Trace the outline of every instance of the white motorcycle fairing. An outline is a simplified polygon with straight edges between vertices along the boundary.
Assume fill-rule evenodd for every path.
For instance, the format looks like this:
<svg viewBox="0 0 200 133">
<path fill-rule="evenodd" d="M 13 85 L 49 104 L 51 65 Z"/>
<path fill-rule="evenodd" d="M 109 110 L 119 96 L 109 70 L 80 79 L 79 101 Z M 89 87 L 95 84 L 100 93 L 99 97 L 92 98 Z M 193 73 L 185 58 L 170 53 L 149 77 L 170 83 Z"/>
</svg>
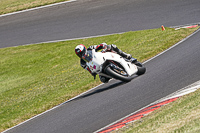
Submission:
<svg viewBox="0 0 200 133">
<path fill-rule="evenodd" d="M 124 60 L 124 58 L 119 55 L 115 53 L 109 52 L 104 53 L 100 52 L 95 52 L 95 50 L 92 50 L 88 51 L 88 53 L 91 58 L 87 64 L 89 67 L 92 73 L 96 73 L 100 75 L 106 75 L 102 73 L 103 65 L 106 61 L 111 61 L 120 63 L 121 65 L 128 75 L 129 76 L 131 76 L 137 73 L 138 71 L 138 69 L 136 65 L 131 63 L 132 62 L 128 62 Z"/>
</svg>

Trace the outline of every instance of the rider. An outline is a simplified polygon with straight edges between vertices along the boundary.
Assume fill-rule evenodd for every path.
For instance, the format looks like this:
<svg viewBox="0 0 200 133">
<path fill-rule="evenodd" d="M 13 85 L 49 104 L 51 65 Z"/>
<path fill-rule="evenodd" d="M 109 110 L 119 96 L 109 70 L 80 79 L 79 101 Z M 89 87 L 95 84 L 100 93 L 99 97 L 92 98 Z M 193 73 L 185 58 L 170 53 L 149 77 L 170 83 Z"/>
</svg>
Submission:
<svg viewBox="0 0 200 133">
<path fill-rule="evenodd" d="M 96 73 L 92 73 L 90 69 L 86 64 L 86 60 L 84 60 L 85 57 L 83 56 L 87 55 L 87 50 L 91 50 L 95 49 L 96 52 L 101 49 L 103 49 L 102 52 L 107 52 L 107 51 L 111 52 L 115 52 L 121 56 L 129 60 L 133 63 L 137 61 L 137 59 L 133 58 L 131 54 L 128 54 L 124 52 L 117 48 L 117 46 L 113 44 L 111 45 L 107 45 L 106 43 L 102 43 L 98 45 L 93 45 L 88 48 L 87 48 L 82 44 L 81 44 L 77 46 L 76 45 L 75 52 L 80 59 L 80 63 L 83 68 L 89 71 L 94 78 L 95 80 L 96 76 Z M 100 76 L 99 77 L 101 81 L 101 82 L 106 83 L 111 79 L 103 76 L 98 75 Z"/>
</svg>

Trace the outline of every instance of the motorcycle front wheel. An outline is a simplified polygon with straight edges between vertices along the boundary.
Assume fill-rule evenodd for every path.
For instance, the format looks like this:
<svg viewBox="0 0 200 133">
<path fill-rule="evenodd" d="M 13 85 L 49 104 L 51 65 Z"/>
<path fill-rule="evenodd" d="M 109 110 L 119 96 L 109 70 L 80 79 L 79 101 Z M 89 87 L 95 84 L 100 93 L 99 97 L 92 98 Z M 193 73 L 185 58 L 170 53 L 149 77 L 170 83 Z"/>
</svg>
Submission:
<svg viewBox="0 0 200 133">
<path fill-rule="evenodd" d="M 113 67 L 112 69 L 109 65 L 105 70 L 106 73 L 112 77 L 119 80 L 126 82 L 130 82 L 133 78 L 133 77 L 124 76 L 127 74 L 125 74 L 126 72 L 125 71 L 121 72 L 118 72 L 118 70 L 113 70 Z"/>
</svg>

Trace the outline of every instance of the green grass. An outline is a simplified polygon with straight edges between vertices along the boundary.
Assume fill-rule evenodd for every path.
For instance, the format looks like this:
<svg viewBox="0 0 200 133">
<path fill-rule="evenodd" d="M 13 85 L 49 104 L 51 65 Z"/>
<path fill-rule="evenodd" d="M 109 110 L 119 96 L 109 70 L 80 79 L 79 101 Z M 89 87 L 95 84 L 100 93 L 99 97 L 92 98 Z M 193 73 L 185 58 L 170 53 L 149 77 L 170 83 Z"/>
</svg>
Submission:
<svg viewBox="0 0 200 133">
<path fill-rule="evenodd" d="M 197 90 L 197 91 L 188 95 L 184 96 L 180 98 L 174 102 L 157 110 L 150 114 L 146 117 L 134 123 L 132 127 L 125 131 L 123 132 L 130 133 L 199 133 L 200 131 L 200 90 Z"/>
<path fill-rule="evenodd" d="M 122 50 L 131 54 L 140 61 L 144 61 L 168 48 L 190 34 L 198 28 L 176 30 L 168 28 L 167 27 L 165 32 L 160 29 L 145 30 L 143 31 L 129 32 L 122 34 L 118 34 L 101 37 L 76 40 L 53 43 L 42 44 L 22 46 L 0 49 L 0 102 L 1 106 L 0 111 L 0 132 L 15 125 L 54 106 L 67 100 L 101 83 L 98 78 L 94 81 L 92 76 L 86 71 L 82 69 L 79 63 L 79 58 L 75 55 L 74 48 L 81 43 L 87 46 L 99 44 L 103 42 L 110 44 L 114 43 Z"/>
<path fill-rule="evenodd" d="M 56 3 L 65 1 L 69 1 L 67 0 L 0 0 L 0 14 L 4 14 L 12 12 L 24 10 L 24 9 L 28 9 L 40 6 Z"/>
</svg>

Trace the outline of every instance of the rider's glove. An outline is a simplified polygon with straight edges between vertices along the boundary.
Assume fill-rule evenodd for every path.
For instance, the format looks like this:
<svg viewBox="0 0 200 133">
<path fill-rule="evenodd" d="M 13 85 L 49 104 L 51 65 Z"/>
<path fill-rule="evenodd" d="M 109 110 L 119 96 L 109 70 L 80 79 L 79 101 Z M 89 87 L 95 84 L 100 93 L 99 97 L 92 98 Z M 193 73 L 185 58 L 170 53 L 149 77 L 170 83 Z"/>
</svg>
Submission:
<svg viewBox="0 0 200 133">
<path fill-rule="evenodd" d="M 107 47 L 106 49 L 104 49 L 100 52 L 105 53 L 107 51 Z"/>
<path fill-rule="evenodd" d="M 102 51 L 100 52 L 104 53 L 111 50 L 111 45 L 106 45 Z"/>
</svg>

